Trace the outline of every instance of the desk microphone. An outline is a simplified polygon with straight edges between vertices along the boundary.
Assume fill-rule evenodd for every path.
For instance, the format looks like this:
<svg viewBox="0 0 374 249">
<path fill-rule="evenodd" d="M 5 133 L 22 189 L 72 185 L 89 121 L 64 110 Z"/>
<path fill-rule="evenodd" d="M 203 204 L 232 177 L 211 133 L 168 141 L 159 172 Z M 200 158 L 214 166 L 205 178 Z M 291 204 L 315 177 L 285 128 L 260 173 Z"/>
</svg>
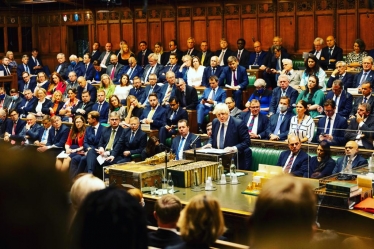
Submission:
<svg viewBox="0 0 374 249">
<path fill-rule="evenodd" d="M 197 135 L 195 139 L 191 142 L 190 146 L 192 149 L 193 146 L 200 137 L 200 135 Z"/>
</svg>

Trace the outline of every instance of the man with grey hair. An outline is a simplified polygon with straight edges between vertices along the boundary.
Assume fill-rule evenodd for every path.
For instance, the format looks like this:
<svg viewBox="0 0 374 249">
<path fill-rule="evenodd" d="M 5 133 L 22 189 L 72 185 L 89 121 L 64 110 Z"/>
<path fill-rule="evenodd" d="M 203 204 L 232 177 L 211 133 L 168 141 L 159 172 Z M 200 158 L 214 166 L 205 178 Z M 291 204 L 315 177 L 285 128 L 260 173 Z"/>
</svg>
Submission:
<svg viewBox="0 0 374 249">
<path fill-rule="evenodd" d="M 158 57 L 155 53 L 151 53 L 148 57 L 148 63 L 150 63 L 146 65 L 144 69 L 143 74 L 141 78 L 141 82 L 147 85 L 148 83 L 149 85 L 149 77 L 151 74 L 155 74 L 157 78 L 156 81 L 157 83 L 159 72 L 163 70 L 163 65 L 159 64 L 158 63 Z"/>
<path fill-rule="evenodd" d="M 64 80 L 66 80 L 68 77 L 68 71 L 69 63 L 66 62 L 66 59 L 64 53 L 58 53 L 57 56 L 58 65 L 56 66 L 55 71 L 61 75 Z"/>
<path fill-rule="evenodd" d="M 310 53 L 316 56 L 318 60 L 319 58 L 320 60 L 322 49 L 322 47 L 324 43 L 324 40 L 322 38 L 318 37 L 316 38 L 315 39 L 313 43 L 314 45 L 314 50 L 310 51 L 309 53 Z"/>
<path fill-rule="evenodd" d="M 251 143 L 247 126 L 242 120 L 229 116 L 229 109 L 227 105 L 223 103 L 218 103 L 213 112 L 217 117 L 213 120 L 212 125 L 212 134 L 207 145 L 203 146 L 206 148 L 213 147 L 211 148 L 223 149 L 228 152 L 233 152 L 237 153 L 237 157 L 234 159 L 238 159 L 237 163 L 240 169 L 247 170 L 251 170 L 252 152 L 250 148 Z"/>
<path fill-rule="evenodd" d="M 209 82 L 209 78 L 214 75 L 218 77 L 219 78 L 223 69 L 224 68 L 219 65 L 218 64 L 219 59 L 218 56 L 213 55 L 210 59 L 210 66 L 208 66 L 205 68 L 204 69 L 202 81 L 202 85 L 201 86 L 209 87 L 210 86 Z"/>
<path fill-rule="evenodd" d="M 361 60 L 363 60 L 362 65 L 363 69 L 360 73 L 355 75 L 353 82 L 353 88 L 361 88 L 361 85 L 364 83 L 362 82 L 369 81 L 371 84 L 372 89 L 374 86 L 374 71 L 371 70 L 373 66 L 373 58 L 370 56 L 366 56 Z"/>
<path fill-rule="evenodd" d="M 4 135 L 6 131 L 9 118 L 8 119 L 7 114 L 5 110 L 4 109 L 0 109 L 0 137 L 4 137 L 2 136 Z"/>
<path fill-rule="evenodd" d="M 84 63 L 79 61 L 78 57 L 76 55 L 72 54 L 69 58 L 70 64 L 68 67 L 67 73 L 69 74 L 69 73 L 74 71 L 76 73 L 77 77 L 82 76 L 84 75 L 84 71 L 85 71 L 84 67 Z"/>
<path fill-rule="evenodd" d="M 290 105 L 289 105 L 292 109 L 293 103 L 294 105 L 298 96 L 298 92 L 293 88 L 289 86 L 289 77 L 283 74 L 278 77 L 279 87 L 274 88 L 273 90 L 271 102 L 269 108 L 269 114 L 270 116 L 274 114 L 279 112 L 279 110 L 278 105 L 281 97 L 286 96 L 290 98 Z"/>
<path fill-rule="evenodd" d="M 12 138 L 13 140 L 21 142 L 21 145 L 33 145 L 36 140 L 38 140 L 39 136 L 39 131 L 42 127 L 38 124 L 36 122 L 36 116 L 33 114 L 28 114 L 26 118 L 26 125 L 25 125 L 20 133 Z"/>
<path fill-rule="evenodd" d="M 300 72 L 293 69 L 293 63 L 291 59 L 285 58 L 286 59 L 282 59 L 283 69 L 280 74 L 284 74 L 288 76 L 289 78 L 289 85 L 295 89 L 299 92 L 301 92 L 300 83 L 301 79 L 301 75 Z M 278 85 L 279 87 L 279 84 Z"/>
<path fill-rule="evenodd" d="M 332 73 L 327 83 L 327 88 L 331 88 L 332 87 L 332 83 L 336 80 L 341 80 L 344 86 L 344 89 L 350 88 L 354 87 L 353 86 L 354 75 L 346 72 L 347 68 L 347 64 L 343 61 L 338 61 L 336 64 L 336 68 Z"/>
</svg>

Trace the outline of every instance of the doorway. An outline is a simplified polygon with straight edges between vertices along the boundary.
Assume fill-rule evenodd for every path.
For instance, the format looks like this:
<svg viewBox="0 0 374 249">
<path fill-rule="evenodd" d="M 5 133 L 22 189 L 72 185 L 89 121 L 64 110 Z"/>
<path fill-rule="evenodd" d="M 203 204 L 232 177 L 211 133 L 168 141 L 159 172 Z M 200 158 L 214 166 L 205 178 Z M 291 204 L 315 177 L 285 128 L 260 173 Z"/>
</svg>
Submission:
<svg viewBox="0 0 374 249">
<path fill-rule="evenodd" d="M 76 26 L 68 26 L 68 38 L 67 36 L 68 42 L 68 53 L 69 55 L 74 54 L 78 56 L 78 57 L 82 57 L 85 53 L 89 52 L 88 43 L 89 45 L 88 38 L 88 25 L 78 25 Z"/>
</svg>

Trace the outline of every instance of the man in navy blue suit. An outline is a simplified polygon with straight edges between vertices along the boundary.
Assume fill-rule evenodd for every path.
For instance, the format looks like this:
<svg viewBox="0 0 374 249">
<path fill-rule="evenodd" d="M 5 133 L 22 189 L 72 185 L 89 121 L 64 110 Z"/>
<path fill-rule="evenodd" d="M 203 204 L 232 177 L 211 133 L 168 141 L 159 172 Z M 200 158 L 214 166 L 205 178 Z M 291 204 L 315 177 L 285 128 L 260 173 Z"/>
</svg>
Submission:
<svg viewBox="0 0 374 249">
<path fill-rule="evenodd" d="M 99 177 L 103 176 L 100 174 L 101 170 L 97 170 L 100 168 L 111 163 L 105 161 L 101 166 L 97 160 L 98 154 L 105 158 L 111 155 L 115 146 L 118 142 L 124 130 L 119 124 L 120 122 L 120 117 L 118 112 L 110 112 L 109 122 L 110 126 L 104 128 L 97 147 L 88 151 L 86 157 L 86 161 L 81 161 L 80 167 L 84 167 L 86 172 L 94 174 Z"/>
<path fill-rule="evenodd" d="M 285 96 L 282 96 L 279 101 L 279 112 L 273 115 L 269 118 L 269 123 L 266 129 L 266 133 L 265 137 L 272 141 L 282 141 L 286 140 L 289 133 L 289 130 L 291 119 L 294 115 L 292 111 L 291 109 L 290 111 L 290 101 L 289 97 Z"/>
<path fill-rule="evenodd" d="M 219 80 L 220 86 L 229 85 L 232 90 L 233 88 L 233 97 L 235 101 L 236 106 L 240 109 L 242 109 L 242 91 L 244 91 L 247 87 L 249 83 L 247 74 L 246 69 L 242 66 L 239 65 L 238 59 L 234 56 L 230 56 L 228 59 L 228 67 L 224 68 L 220 76 Z"/>
<path fill-rule="evenodd" d="M 66 61 L 65 55 L 62 53 L 58 53 L 57 56 L 58 65 L 56 66 L 55 71 L 60 74 L 63 79 L 66 80 L 68 79 L 68 71 L 69 63 L 67 62 Z"/>
<path fill-rule="evenodd" d="M 140 78 L 137 75 L 133 80 L 133 88 L 130 89 L 129 94 L 130 95 L 132 95 L 136 97 L 139 103 L 143 103 L 144 102 L 146 97 L 145 94 L 145 89 L 142 87 L 140 86 L 142 85 L 141 82 Z"/>
<path fill-rule="evenodd" d="M 149 76 L 149 84 L 145 87 L 144 92 L 145 100 L 141 103 L 143 107 L 149 106 L 149 102 L 148 100 L 149 94 L 154 93 L 156 93 L 159 100 L 161 97 L 161 88 L 158 84 L 157 86 L 157 75 L 153 73 Z"/>
<path fill-rule="evenodd" d="M 176 56 L 178 66 L 179 65 L 181 64 L 182 60 L 183 52 L 178 49 L 178 45 L 176 40 L 171 40 L 169 43 L 169 47 L 170 51 L 168 52 L 164 52 L 161 57 L 161 64 L 165 66 L 170 63 L 170 55 L 175 54 Z"/>
<path fill-rule="evenodd" d="M 43 128 L 39 129 L 39 132 L 38 137 L 36 141 L 34 141 L 34 145 L 37 146 L 43 146 L 47 144 L 49 135 L 49 132 L 52 127 L 52 123 L 51 118 L 49 115 L 45 115 L 42 120 L 42 124 Z"/>
<path fill-rule="evenodd" d="M 151 129 L 155 129 L 159 130 L 162 126 L 165 126 L 166 122 L 166 111 L 163 107 L 159 105 L 158 99 L 156 93 L 151 93 L 148 98 L 149 100 L 150 106 L 146 107 L 142 114 L 140 118 L 140 122 L 144 124 L 150 124 Z"/>
<path fill-rule="evenodd" d="M 113 149 L 111 156 L 107 157 L 107 161 L 115 163 L 122 163 L 131 161 L 131 155 L 137 154 L 141 154 L 142 150 L 146 147 L 147 143 L 147 134 L 140 129 L 139 130 L 140 125 L 139 118 L 133 116 L 130 120 L 130 129 L 125 129 L 122 133 L 120 138 L 118 142 Z"/>
<path fill-rule="evenodd" d="M 308 171 L 308 162 L 310 161 L 310 157 L 308 154 L 301 150 L 301 142 L 298 136 L 290 135 L 288 139 L 288 146 L 290 150 L 284 151 L 280 154 L 278 161 L 276 165 L 279 166 L 283 167 L 283 172 L 292 174 L 296 176 L 303 177 L 305 172 L 306 174 Z"/>
<path fill-rule="evenodd" d="M 8 143 L 12 146 L 15 145 L 17 140 L 20 141 L 19 139 L 19 135 L 20 135 L 23 129 L 26 124 L 27 123 L 19 118 L 19 114 L 16 109 L 11 109 L 9 112 L 10 120 L 8 120 L 8 123 L 6 127 L 6 131 L 4 135 L 4 142 L 10 142 Z"/>
<path fill-rule="evenodd" d="M 196 110 L 196 107 L 198 103 L 198 97 L 197 92 L 195 88 L 186 84 L 186 83 L 183 79 L 179 79 L 176 86 L 177 88 L 175 92 L 175 96 L 178 100 L 180 104 L 180 107 L 187 110 Z"/>
<path fill-rule="evenodd" d="M 95 41 L 92 46 L 92 50 L 93 49 L 91 53 L 91 63 L 93 63 L 96 59 L 98 62 L 101 55 L 101 53 L 99 49 L 100 49 L 100 43 Z"/>
<path fill-rule="evenodd" d="M 262 139 L 266 138 L 266 132 L 265 132 L 268 125 L 268 117 L 265 115 L 260 113 L 260 103 L 257 99 L 253 99 L 250 103 L 249 112 L 241 112 L 239 119 L 240 118 L 245 123 L 248 128 L 248 132 L 249 134 L 251 139 Z"/>
<path fill-rule="evenodd" d="M 319 142 L 326 140 L 330 145 L 337 146 L 342 146 L 345 144 L 346 140 L 344 136 L 345 135 L 345 131 L 348 125 L 347 120 L 339 115 L 336 111 L 336 105 L 334 100 L 329 99 L 324 102 L 324 111 L 326 116 L 320 119 L 319 119 L 317 127 L 317 132 L 316 136 Z"/>
<path fill-rule="evenodd" d="M 367 81 L 371 83 L 371 86 L 373 89 L 374 85 L 374 71 L 371 70 L 373 65 L 373 59 L 371 56 L 367 56 L 363 58 L 363 62 L 362 65 L 363 69 L 360 73 L 355 75 L 353 82 L 353 88 L 361 88 L 362 84 Z"/>
<path fill-rule="evenodd" d="M 341 173 L 339 172 L 346 173 L 352 173 L 352 169 L 362 165 L 368 164 L 368 161 L 360 155 L 358 154 L 359 150 L 358 145 L 355 141 L 348 141 L 345 145 L 345 156 L 338 158 L 336 164 L 335 168 L 333 170 L 332 174 Z"/>
<path fill-rule="evenodd" d="M 219 58 L 218 61 L 218 65 L 223 66 L 228 66 L 228 58 L 233 54 L 232 50 L 229 49 L 228 46 L 229 45 L 226 39 L 227 38 L 221 38 L 220 41 L 220 45 L 221 49 L 216 51 L 215 55 Z"/>
<path fill-rule="evenodd" d="M 326 39 L 326 44 L 327 46 L 322 49 L 321 56 L 319 59 L 320 63 L 320 66 L 325 70 L 330 69 L 334 69 L 337 61 L 342 61 L 343 59 L 343 51 L 340 47 L 336 46 L 336 42 L 334 37 L 330 35 Z"/>
<path fill-rule="evenodd" d="M 139 52 L 137 55 L 137 65 L 141 66 L 144 69 L 147 64 L 148 64 L 148 57 L 153 51 L 147 48 L 147 44 L 146 41 L 140 41 L 139 44 L 140 51 Z"/>
<path fill-rule="evenodd" d="M 27 72 L 23 72 L 22 75 L 22 80 L 18 81 L 18 91 L 22 93 L 27 89 L 30 89 L 33 93 L 36 86 L 36 81 L 35 77 L 31 77 L 29 73 Z"/>
<path fill-rule="evenodd" d="M 345 62 L 343 61 L 338 61 L 336 64 L 336 68 L 332 73 L 327 83 L 327 88 L 331 88 L 334 81 L 337 80 L 341 80 L 343 83 L 344 89 L 347 90 L 347 88 L 352 88 L 353 86 L 354 75 L 346 72 L 347 66 Z"/>
<path fill-rule="evenodd" d="M 8 76 L 11 75 L 11 71 L 12 67 L 9 65 L 10 61 L 9 58 L 8 58 L 4 56 L 2 59 L 2 64 L 0 66 L 0 71 L 2 71 L 4 76 Z M 9 82 L 5 82 L 4 85 L 4 89 L 6 92 L 8 94 L 10 90 L 11 83 Z"/>
<path fill-rule="evenodd" d="M 238 161 L 236 161 L 240 169 L 247 170 L 251 170 L 252 156 L 252 152 L 250 148 L 251 143 L 248 131 L 248 127 L 246 125 L 242 120 L 232 117 L 230 117 L 228 108 L 226 104 L 220 102 L 215 108 L 213 113 L 217 116 L 212 123 L 212 134 L 207 145 L 203 146 L 206 148 L 212 147 L 213 148 L 223 149 L 228 152 L 236 152 Z"/>
<path fill-rule="evenodd" d="M 353 98 L 353 96 L 345 90 L 343 90 L 343 84 L 342 80 L 335 80 L 332 84 L 331 92 L 330 90 L 326 95 L 326 100 L 330 99 L 335 101 L 336 105 L 336 110 L 334 111 L 340 115 L 340 116 L 345 118 L 348 119 L 350 114 L 352 110 Z"/>
<path fill-rule="evenodd" d="M 240 65 L 247 69 L 248 69 L 249 63 L 250 52 L 245 49 L 246 42 L 243 38 L 239 38 L 237 41 L 237 46 L 238 50 L 234 53 L 232 54 L 237 57 L 239 64 Z"/>
<path fill-rule="evenodd" d="M 214 75 L 218 77 L 219 78 L 223 70 L 223 67 L 219 66 L 218 63 L 218 56 L 212 56 L 210 59 L 210 66 L 208 66 L 205 68 L 204 69 L 202 81 L 202 86 L 209 87 L 209 80 L 210 76 Z"/>
<path fill-rule="evenodd" d="M 158 56 L 155 54 L 153 53 L 148 56 L 148 60 L 149 64 L 146 65 L 143 71 L 143 75 L 141 77 L 141 82 L 145 84 L 148 84 L 149 82 L 149 78 L 151 74 L 156 74 L 157 79 L 159 75 L 159 74 L 162 70 L 164 66 L 160 64 L 158 64 Z M 158 82 L 157 80 L 156 82 Z"/>
<path fill-rule="evenodd" d="M 69 58 L 70 64 L 67 71 L 68 75 L 69 75 L 70 72 L 75 72 L 77 76 L 77 77 L 82 76 L 84 76 L 85 67 L 83 62 L 79 61 L 78 57 L 76 55 L 72 54 Z"/>
<path fill-rule="evenodd" d="M 164 107 L 168 107 L 169 103 L 169 99 L 174 96 L 175 96 L 176 84 L 176 80 L 175 73 L 171 71 L 168 71 L 166 74 L 167 83 L 162 86 L 160 91 L 161 93 L 160 104 Z"/>
<path fill-rule="evenodd" d="M 29 59 L 28 65 L 30 69 L 30 73 L 33 74 L 37 74 L 39 72 L 43 71 L 43 65 L 42 61 L 38 57 L 38 50 L 39 49 L 33 48 L 31 53 L 32 55 Z M 46 73 L 49 75 L 47 71 Z"/>
<path fill-rule="evenodd" d="M 166 65 L 159 73 L 158 81 L 162 83 L 166 83 L 167 81 L 167 72 L 171 71 L 177 74 L 178 71 L 180 67 L 178 64 L 178 59 L 176 54 L 170 54 L 169 64 L 168 62 Z"/>
<path fill-rule="evenodd" d="M 36 140 L 38 140 L 39 134 L 39 130 L 43 128 L 37 123 L 36 122 L 36 116 L 33 114 L 28 114 L 26 118 L 26 124 L 23 128 L 19 135 L 11 136 L 10 139 L 14 140 L 21 143 L 21 145 L 33 145 Z M 17 148 L 20 149 L 19 145 Z"/>
<path fill-rule="evenodd" d="M 266 58 L 267 54 L 267 52 L 263 51 L 261 47 L 261 43 L 259 41 L 255 41 L 253 47 L 254 45 L 254 52 L 251 52 L 249 58 L 249 65 L 253 65 L 258 66 L 264 65 L 264 59 Z"/>
<path fill-rule="evenodd" d="M 128 60 L 129 65 L 128 66 L 124 66 L 122 67 L 120 72 L 119 73 L 120 76 L 124 74 L 126 74 L 129 76 L 130 80 L 130 82 L 133 82 L 134 77 L 139 76 L 137 77 L 141 77 L 143 74 L 143 67 L 142 67 L 138 65 L 136 60 L 135 57 L 130 57 Z"/>
<path fill-rule="evenodd" d="M 84 90 L 82 94 L 82 101 L 80 101 L 72 108 L 71 113 L 73 116 L 80 115 L 82 115 L 87 121 L 87 116 L 90 111 L 91 113 L 94 103 L 95 102 L 90 101 L 90 96 L 88 91 Z"/>
<path fill-rule="evenodd" d="M 91 61 L 91 55 L 89 53 L 85 53 L 83 57 L 83 74 L 84 72 L 83 77 L 87 80 L 92 80 L 94 76 L 95 70 L 92 62 Z"/>
<path fill-rule="evenodd" d="M 210 84 L 210 88 L 206 88 L 203 93 L 203 94 L 200 99 L 200 103 L 197 106 L 197 115 L 198 129 L 198 133 L 200 134 L 204 133 L 203 130 L 203 125 L 205 116 L 218 104 L 220 103 L 224 103 L 224 102 L 226 98 L 226 91 L 221 88 L 218 87 L 218 80 L 217 76 L 213 75 L 214 76 L 210 76 L 209 80 Z"/>
<path fill-rule="evenodd" d="M 178 121 L 182 119 L 188 120 L 188 115 L 187 111 L 179 106 L 179 101 L 174 97 L 173 96 L 170 100 L 170 107 L 166 112 L 166 125 L 161 127 L 159 131 L 159 139 L 161 143 L 165 144 L 166 139 L 169 138 L 177 133 L 176 129 L 178 124 Z"/>
<path fill-rule="evenodd" d="M 353 102 L 354 102 L 353 105 L 352 110 L 350 114 L 350 118 L 355 118 L 358 108 L 359 105 L 363 103 L 367 103 L 370 104 L 370 107 L 374 106 L 374 98 L 372 95 L 372 86 L 370 82 L 368 81 L 364 81 L 361 86 L 362 96 L 358 97 L 355 98 Z M 371 108 L 370 114 L 374 114 L 374 110 Z"/>
<path fill-rule="evenodd" d="M 97 102 L 93 105 L 92 110 L 95 111 L 99 112 L 100 116 L 99 122 L 102 123 L 107 123 L 108 119 L 109 110 L 109 106 L 108 102 L 105 101 L 105 91 L 103 90 L 98 90 L 97 97 Z"/>
<path fill-rule="evenodd" d="M 285 52 L 282 51 L 282 47 L 279 45 L 275 45 L 273 46 L 272 47 L 272 55 L 268 57 L 270 59 L 268 59 L 265 71 L 263 74 L 263 77 L 266 82 L 268 87 L 272 87 L 274 89 L 277 85 L 278 78 L 282 71 L 283 67 L 282 60 L 286 58 L 289 58 L 289 55 Z"/>
<path fill-rule="evenodd" d="M 194 144 L 195 144 L 197 148 L 201 147 L 201 142 L 200 137 L 194 134 L 189 132 L 188 120 L 182 119 L 177 122 L 179 135 L 177 136 L 173 139 L 171 149 L 176 156 L 176 160 L 182 160 L 183 158 L 183 151 L 188 150 L 194 148 Z"/>
<path fill-rule="evenodd" d="M 83 91 L 88 91 L 90 96 L 90 101 L 95 102 L 96 102 L 97 96 L 97 91 L 96 87 L 95 87 L 88 83 L 87 82 L 84 77 L 83 78 L 82 76 L 77 79 L 77 83 L 80 85 L 77 88 L 77 95 L 76 97 L 80 100 L 82 100 L 82 95 Z"/>
<path fill-rule="evenodd" d="M 189 37 L 187 40 L 187 49 L 188 47 L 187 51 L 184 52 L 183 55 L 188 55 L 192 57 L 194 56 L 198 56 L 199 52 L 198 50 L 194 49 L 195 41 L 196 40 L 192 37 Z"/>
<path fill-rule="evenodd" d="M 122 68 L 125 66 L 118 62 L 118 58 L 117 55 L 113 54 L 110 57 L 110 65 L 108 65 L 106 70 L 106 74 L 108 74 L 112 80 L 114 84 L 119 84 L 119 81 L 122 74 Z"/>
<path fill-rule="evenodd" d="M 270 116 L 278 112 L 278 106 L 281 97 L 286 96 L 290 98 L 290 109 L 295 103 L 298 96 L 298 91 L 293 88 L 289 85 L 289 77 L 286 75 L 281 75 L 278 77 L 278 81 L 279 87 L 274 88 L 273 90 L 271 102 L 269 108 L 269 114 Z"/>
<path fill-rule="evenodd" d="M 32 111 L 34 103 L 37 99 L 38 98 L 34 97 L 33 92 L 29 89 L 28 89 L 24 91 L 24 97 L 17 107 L 17 110 L 21 118 L 22 118 L 26 117 L 27 114 Z"/>
<path fill-rule="evenodd" d="M 27 54 L 23 55 L 21 61 L 23 62 L 17 66 L 17 72 L 18 80 L 22 80 L 23 79 L 22 77 L 22 73 L 24 72 L 28 72 L 29 74 L 31 73 L 30 69 L 28 65 L 29 58 Z"/>
</svg>

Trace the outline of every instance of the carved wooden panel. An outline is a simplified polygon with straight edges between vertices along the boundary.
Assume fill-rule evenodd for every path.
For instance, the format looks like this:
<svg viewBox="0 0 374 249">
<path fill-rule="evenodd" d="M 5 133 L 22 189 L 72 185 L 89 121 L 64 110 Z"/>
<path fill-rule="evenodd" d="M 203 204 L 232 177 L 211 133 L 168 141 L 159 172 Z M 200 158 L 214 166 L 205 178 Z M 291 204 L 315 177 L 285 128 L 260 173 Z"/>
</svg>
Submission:
<svg viewBox="0 0 374 249">
<path fill-rule="evenodd" d="M 110 39 L 112 43 L 112 50 L 116 50 L 120 49 L 119 47 L 119 43 L 122 39 L 120 35 L 120 24 L 118 23 L 111 23 L 107 25 L 110 31 Z"/>
<path fill-rule="evenodd" d="M 241 38 L 240 25 L 240 20 L 238 19 L 227 19 L 226 22 L 226 34 L 225 36 L 229 44 L 229 48 L 234 51 L 237 50 L 237 39 Z"/>
<path fill-rule="evenodd" d="M 162 17 L 165 18 L 173 18 L 177 15 L 176 14 L 174 10 L 175 9 L 166 8 L 168 9 L 163 9 L 162 12 Z"/>
<path fill-rule="evenodd" d="M 314 23 L 313 16 L 300 16 L 296 18 L 298 22 L 297 25 L 297 33 L 301 34 L 303 34 L 298 36 L 297 44 L 297 48 L 299 52 L 307 52 L 311 50 L 313 46 L 314 36 Z"/>
<path fill-rule="evenodd" d="M 193 14 L 192 12 L 193 17 L 205 17 L 206 13 L 206 8 L 200 7 L 196 7 L 198 8 L 193 8 Z"/>
<path fill-rule="evenodd" d="M 39 27 L 38 30 L 38 47 L 39 51 L 42 51 L 46 52 L 46 53 L 50 51 L 50 46 L 49 48 L 51 36 L 50 35 L 50 27 Z"/>
<path fill-rule="evenodd" d="M 193 21 L 193 35 L 195 39 L 195 48 L 200 50 L 200 43 L 207 40 L 207 33 L 206 20 L 197 20 Z"/>
<path fill-rule="evenodd" d="M 132 20 L 133 14 L 131 11 L 132 10 L 127 9 L 125 10 L 120 13 L 121 19 L 126 20 Z"/>
<path fill-rule="evenodd" d="M 209 24 L 208 31 L 208 36 L 209 42 L 208 40 L 208 45 L 211 51 L 215 51 L 220 49 L 220 40 L 223 36 L 222 31 L 222 21 L 220 20 L 209 20 L 208 23 Z"/>
<path fill-rule="evenodd" d="M 297 1 L 297 11 L 313 11 L 313 1 Z"/>
<path fill-rule="evenodd" d="M 96 19 L 98 22 L 103 21 L 107 21 L 109 13 L 110 12 L 97 12 L 96 15 Z"/>
<path fill-rule="evenodd" d="M 51 26 L 49 29 L 50 34 L 53 34 L 50 36 L 49 45 L 49 52 L 52 53 L 57 53 L 61 51 L 61 42 L 60 44 L 61 38 L 61 31 L 60 26 Z"/>
<path fill-rule="evenodd" d="M 352 0 L 338 0 L 337 5 L 337 9 L 355 9 L 355 7 L 356 1 Z"/>
<path fill-rule="evenodd" d="M 295 3 L 291 2 L 285 2 L 283 3 L 279 3 L 278 6 L 278 12 L 294 12 L 295 7 Z"/>
<path fill-rule="evenodd" d="M 134 41 L 133 43 L 134 38 L 134 35 L 133 24 L 129 23 L 126 23 L 122 24 L 122 34 L 123 39 L 127 41 L 129 45 L 129 47 L 134 47 Z"/>
<path fill-rule="evenodd" d="M 107 24 L 97 24 L 97 39 L 99 42 L 103 51 L 104 47 L 105 49 L 105 45 L 108 41 L 112 41 L 110 39 L 110 37 L 108 37 L 108 28 Z"/>
<path fill-rule="evenodd" d="M 339 42 L 339 46 L 344 50 L 346 50 L 346 52 L 351 52 L 353 49 L 354 40 L 359 36 L 357 36 L 356 23 L 356 19 L 354 14 L 350 14 L 346 14 L 338 15 L 337 35 L 337 39 Z"/>
<path fill-rule="evenodd" d="M 330 35 L 336 35 L 336 32 L 334 32 L 333 23 L 334 23 L 333 18 L 331 15 L 320 15 L 316 17 L 317 19 L 317 28 L 316 26 L 318 37 L 322 37 L 324 40 Z"/>
<path fill-rule="evenodd" d="M 246 40 L 246 49 L 253 51 L 253 44 L 252 39 L 256 40 L 255 41 L 259 39 L 257 27 L 257 19 L 255 18 L 249 18 L 247 19 L 243 19 L 242 22 L 242 27 L 243 33 L 242 37 Z"/>
<path fill-rule="evenodd" d="M 148 34 L 147 23 L 143 22 L 138 22 L 140 23 L 135 23 L 135 33 L 136 31 L 135 38 L 135 42 L 133 48 L 134 46 L 135 51 L 137 51 L 137 45 L 140 41 L 145 40 L 147 41 L 148 39 Z"/>
<path fill-rule="evenodd" d="M 182 51 L 186 51 L 187 49 L 187 39 L 192 36 L 191 31 L 191 22 L 189 21 L 179 21 L 178 24 L 178 34 L 179 38 L 178 42 L 179 44 L 178 48 Z"/>
<path fill-rule="evenodd" d="M 246 4 L 248 5 L 243 5 L 242 8 L 242 12 L 240 13 L 245 14 L 256 14 L 257 8 L 258 7 L 254 4 Z"/>
<path fill-rule="evenodd" d="M 190 17 L 191 15 L 191 9 L 189 8 L 179 8 L 178 11 L 178 17 Z"/>
<path fill-rule="evenodd" d="M 259 4 L 259 13 L 271 13 L 275 12 L 276 8 L 276 6 L 274 4 L 270 3 L 265 3 L 263 4 Z"/>
<path fill-rule="evenodd" d="M 208 16 L 218 16 L 222 15 L 222 10 L 220 6 L 211 6 L 213 7 L 208 7 Z"/>
<path fill-rule="evenodd" d="M 227 5 L 229 6 L 225 6 L 224 9 L 224 15 L 233 15 L 238 16 L 239 14 L 239 5 Z"/>
<path fill-rule="evenodd" d="M 169 47 L 168 45 L 170 40 L 175 39 L 176 39 L 176 25 L 174 21 L 166 21 L 162 23 L 163 27 L 162 38 L 161 43 L 162 41 L 164 51 L 169 51 Z"/>
<path fill-rule="evenodd" d="M 263 49 L 272 46 L 272 40 L 274 36 L 275 31 L 274 26 L 274 19 L 271 17 L 262 17 L 264 18 L 259 18 L 259 24 L 260 30 L 259 34 L 260 40 L 262 43 L 262 45 Z"/>
<path fill-rule="evenodd" d="M 373 22 L 374 18 L 374 14 L 373 13 L 367 14 L 369 13 L 361 13 L 363 14 L 359 14 L 359 32 L 358 36 L 364 41 L 366 45 L 366 49 L 373 49 L 374 47 L 374 35 L 373 37 L 374 31 L 374 26 Z"/>
<path fill-rule="evenodd" d="M 136 9 L 135 12 L 135 19 L 145 19 L 146 17 L 146 13 L 143 13 L 142 9 Z"/>
<path fill-rule="evenodd" d="M 282 45 L 287 48 L 288 52 L 291 53 L 295 52 L 295 47 L 294 49 L 295 41 L 295 34 L 294 36 L 296 30 L 295 29 L 294 17 L 279 17 L 279 34 L 281 38 L 282 36 L 282 41 L 283 41 Z"/>
<path fill-rule="evenodd" d="M 51 15 L 49 16 L 50 24 L 55 25 L 61 24 L 59 23 L 63 20 L 62 19 L 60 15 L 56 13 L 57 14 Z"/>
<path fill-rule="evenodd" d="M 334 1 L 332 0 L 319 0 L 317 1 L 316 2 L 316 10 L 332 10 L 334 6 Z"/>
<path fill-rule="evenodd" d="M 119 12 L 111 11 L 108 16 L 109 17 L 109 21 L 118 21 L 120 17 L 120 13 Z"/>
<path fill-rule="evenodd" d="M 148 10 L 148 18 L 151 19 L 159 19 L 161 16 L 161 10 L 157 9 L 150 9 L 152 10 Z"/>
<path fill-rule="evenodd" d="M 162 37 L 161 36 L 161 22 L 151 22 L 150 24 L 149 22 L 149 27 L 148 27 L 151 32 L 151 35 L 149 35 L 148 40 L 149 41 L 148 48 L 153 49 L 155 43 L 161 41 Z"/>
</svg>

